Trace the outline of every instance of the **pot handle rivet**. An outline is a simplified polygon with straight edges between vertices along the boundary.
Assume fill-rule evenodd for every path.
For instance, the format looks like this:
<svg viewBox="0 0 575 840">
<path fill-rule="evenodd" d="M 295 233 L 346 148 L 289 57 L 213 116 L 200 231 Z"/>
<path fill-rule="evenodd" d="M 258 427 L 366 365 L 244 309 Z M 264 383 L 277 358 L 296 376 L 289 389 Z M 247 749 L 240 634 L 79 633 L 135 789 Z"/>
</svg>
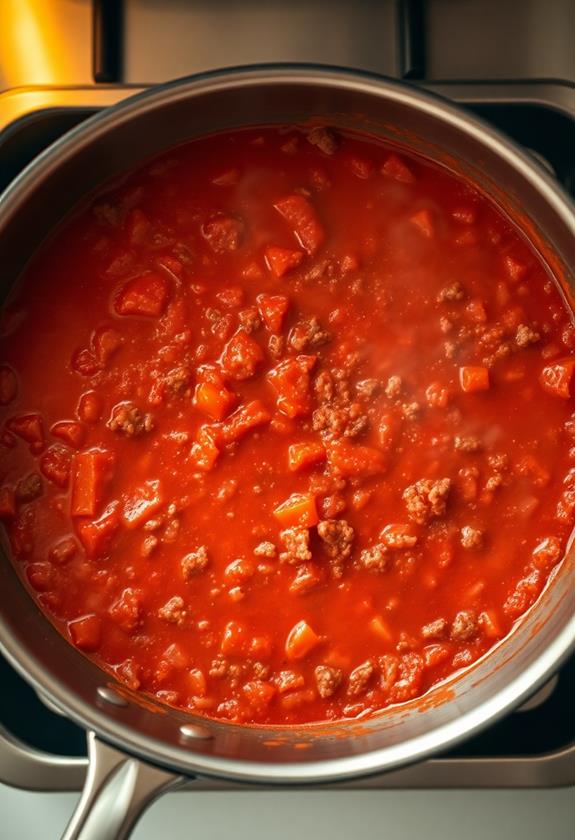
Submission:
<svg viewBox="0 0 575 840">
<path fill-rule="evenodd" d="M 101 686 L 97 688 L 97 694 L 100 699 L 105 701 L 105 702 L 118 707 L 126 707 L 129 703 L 120 694 L 111 687 L 107 686 Z"/>
<path fill-rule="evenodd" d="M 213 738 L 213 735 L 204 727 L 194 724 L 183 724 L 179 729 L 181 737 L 187 740 L 205 740 Z"/>
</svg>

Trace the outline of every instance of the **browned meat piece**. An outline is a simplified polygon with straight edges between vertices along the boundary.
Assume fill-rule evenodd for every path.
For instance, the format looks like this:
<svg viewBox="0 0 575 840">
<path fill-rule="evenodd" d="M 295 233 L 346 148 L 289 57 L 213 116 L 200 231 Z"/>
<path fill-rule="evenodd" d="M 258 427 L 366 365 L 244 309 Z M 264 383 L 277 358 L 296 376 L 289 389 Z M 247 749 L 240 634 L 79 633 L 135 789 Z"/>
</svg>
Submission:
<svg viewBox="0 0 575 840">
<path fill-rule="evenodd" d="M 387 548 L 380 542 L 371 547 L 361 551 L 359 562 L 362 567 L 369 571 L 383 572 L 387 569 L 389 562 L 389 556 Z"/>
<path fill-rule="evenodd" d="M 421 636 L 425 639 L 442 639 L 446 636 L 448 628 L 448 622 L 443 618 L 439 618 L 425 625 L 421 629 Z"/>
<path fill-rule="evenodd" d="M 324 153 L 328 155 L 332 155 L 337 151 L 338 145 L 338 141 L 334 131 L 326 127 L 317 126 L 310 130 L 307 136 L 307 139 L 310 144 L 318 148 Z"/>
<path fill-rule="evenodd" d="M 152 417 L 149 413 L 144 414 L 137 406 L 130 402 L 121 403 L 114 407 L 111 416 L 106 425 L 111 431 L 120 433 L 128 437 L 138 436 L 153 429 L 153 422 Z"/>
<path fill-rule="evenodd" d="M 469 610 L 464 610 L 457 613 L 453 621 L 451 628 L 451 638 L 455 641 L 468 641 L 476 635 L 478 627 L 478 623 L 475 613 Z"/>
<path fill-rule="evenodd" d="M 37 473 L 31 473 L 20 480 L 17 484 L 15 494 L 19 502 L 28 503 L 33 501 L 41 496 L 43 492 L 43 484 L 41 476 Z"/>
<path fill-rule="evenodd" d="M 184 578 L 188 580 L 201 573 L 205 570 L 209 563 L 209 558 L 207 548 L 204 544 L 199 548 L 183 557 L 181 561 L 181 566 Z"/>
<path fill-rule="evenodd" d="M 274 358 L 280 358 L 284 350 L 285 344 L 285 338 L 280 335 L 273 334 L 269 337 L 268 342 L 268 348 L 270 355 Z"/>
<path fill-rule="evenodd" d="M 211 662 L 209 671 L 208 673 L 210 677 L 218 679 L 225 677 L 228 671 L 229 663 L 224 657 L 220 657 L 215 659 Z"/>
<path fill-rule="evenodd" d="M 166 622 L 182 626 L 185 621 L 187 613 L 184 607 L 184 600 L 179 596 L 174 596 L 165 603 L 158 611 L 158 617 Z"/>
<path fill-rule="evenodd" d="M 321 698 L 326 699 L 332 696 L 340 685 L 342 678 L 342 670 L 325 665 L 318 665 L 314 671 L 317 689 Z"/>
<path fill-rule="evenodd" d="M 481 441 L 478 437 L 469 435 L 467 436 L 461 436 L 457 435 L 454 439 L 454 448 L 458 451 L 466 453 L 474 453 L 479 451 L 482 447 Z"/>
<path fill-rule="evenodd" d="M 159 539 L 154 535 L 147 535 L 144 539 L 141 546 L 140 552 L 143 557 L 147 557 L 151 555 L 159 545 Z"/>
<path fill-rule="evenodd" d="M 532 344 L 537 343 L 540 339 L 540 334 L 538 333 L 529 326 L 525 324 L 520 324 L 517 328 L 515 337 L 515 341 L 518 347 L 524 348 Z"/>
<path fill-rule="evenodd" d="M 354 529 L 343 519 L 328 519 L 320 522 L 317 527 L 317 531 L 324 544 L 325 549 L 329 557 L 335 560 L 344 561 L 351 555 L 352 545 L 354 538 Z"/>
<path fill-rule="evenodd" d="M 410 517 L 419 524 L 424 524 L 434 517 L 439 517 L 445 513 L 447 500 L 451 485 L 451 481 L 448 477 L 436 480 L 422 479 L 404 489 L 403 497 Z"/>
<path fill-rule="evenodd" d="M 257 330 L 261 325 L 261 321 L 257 307 L 251 306 L 241 310 L 238 316 L 240 324 L 247 333 L 251 333 Z"/>
<path fill-rule="evenodd" d="M 437 297 L 437 302 L 451 302 L 460 301 L 464 299 L 466 295 L 465 290 L 460 282 L 456 282 L 448 286 L 443 288 L 439 293 Z"/>
<path fill-rule="evenodd" d="M 183 365 L 181 365 L 170 370 L 162 379 L 165 390 L 168 394 L 175 396 L 182 396 L 190 392 L 190 386 L 191 374 L 190 369 Z"/>
<path fill-rule="evenodd" d="M 305 350 L 316 349 L 329 341 L 331 337 L 329 333 L 322 329 L 317 318 L 314 316 L 307 320 L 298 322 L 291 330 L 289 336 L 288 341 L 291 347 L 298 352 Z"/>
<path fill-rule="evenodd" d="M 269 541 L 263 541 L 255 547 L 253 552 L 255 556 L 259 557 L 272 558 L 276 558 L 277 552 L 275 545 Z"/>
<path fill-rule="evenodd" d="M 314 431 L 319 431 L 326 440 L 335 439 L 341 437 L 355 437 L 365 431 L 368 425 L 368 418 L 358 402 L 344 405 L 323 405 L 314 411 L 312 417 L 312 427 Z"/>
<path fill-rule="evenodd" d="M 206 222 L 202 227 L 202 234 L 212 249 L 216 253 L 224 253 L 237 250 L 240 246 L 243 236 L 244 226 L 241 220 L 230 216 L 220 215 Z"/>
<path fill-rule="evenodd" d="M 307 528 L 294 526 L 285 530 L 280 533 L 280 538 L 286 550 L 279 555 L 280 561 L 293 565 L 302 563 L 311 559 L 312 554 L 309 548 L 309 531 Z"/>
<path fill-rule="evenodd" d="M 357 696 L 365 691 L 371 679 L 375 669 L 371 661 L 367 660 L 351 671 L 348 682 L 347 691 L 348 696 Z"/>
<path fill-rule="evenodd" d="M 385 387 L 385 393 L 388 398 L 392 399 L 396 397 L 401 393 L 402 387 L 402 380 L 400 376 L 396 375 L 389 376 L 389 378 Z"/>
<path fill-rule="evenodd" d="M 464 548 L 469 549 L 480 547 L 483 542 L 483 533 L 481 530 L 468 526 L 461 527 L 461 544 Z"/>
<path fill-rule="evenodd" d="M 378 392 L 381 386 L 380 381 L 374 378 L 369 378 L 356 383 L 356 390 L 359 395 L 364 398 L 370 398 Z"/>
</svg>

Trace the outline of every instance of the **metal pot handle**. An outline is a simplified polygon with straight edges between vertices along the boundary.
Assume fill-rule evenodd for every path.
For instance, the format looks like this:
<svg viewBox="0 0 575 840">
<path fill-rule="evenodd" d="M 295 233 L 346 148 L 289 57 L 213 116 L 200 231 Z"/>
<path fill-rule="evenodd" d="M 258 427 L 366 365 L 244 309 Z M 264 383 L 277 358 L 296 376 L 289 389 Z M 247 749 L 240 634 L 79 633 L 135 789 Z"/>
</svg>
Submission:
<svg viewBox="0 0 575 840">
<path fill-rule="evenodd" d="M 183 777 L 157 768 L 125 754 L 100 741 L 94 732 L 89 732 L 87 737 L 89 763 L 87 776 L 81 798 L 61 840 L 126 840 L 140 817 L 153 800 L 168 790 L 175 788 L 187 780 Z"/>
</svg>

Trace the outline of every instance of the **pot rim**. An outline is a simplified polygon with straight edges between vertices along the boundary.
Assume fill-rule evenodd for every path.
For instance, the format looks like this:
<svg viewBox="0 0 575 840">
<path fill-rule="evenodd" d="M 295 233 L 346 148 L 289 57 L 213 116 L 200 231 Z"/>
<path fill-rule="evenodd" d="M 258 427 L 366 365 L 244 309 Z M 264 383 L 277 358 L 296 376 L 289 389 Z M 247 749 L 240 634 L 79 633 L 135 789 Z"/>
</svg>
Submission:
<svg viewBox="0 0 575 840">
<path fill-rule="evenodd" d="M 0 649 L 18 672 L 40 692 L 46 695 L 76 723 L 94 731 L 123 751 L 157 765 L 188 774 L 198 774 L 240 782 L 279 784 L 327 783 L 370 775 L 423 759 L 438 751 L 452 747 L 517 706 L 546 681 L 575 647 L 575 618 L 574 614 L 540 655 L 500 691 L 459 717 L 429 732 L 403 742 L 371 751 L 318 761 L 301 761 L 290 763 L 257 762 L 193 752 L 182 747 L 170 747 L 169 758 L 162 742 L 139 731 L 68 691 L 61 682 L 48 673 L 33 651 L 21 649 L 0 615 Z M 560 186 L 537 161 L 481 119 L 466 113 L 446 99 L 403 82 L 371 73 L 313 64 L 263 64 L 228 68 L 185 77 L 137 94 L 92 116 L 51 145 L 29 164 L 0 197 L 0 229 L 28 198 L 38 182 L 46 178 L 65 161 L 113 127 L 128 121 L 134 116 L 181 99 L 226 89 L 288 85 L 321 86 L 366 94 L 411 107 L 445 123 L 478 142 L 502 159 L 543 196 L 575 239 L 575 214 L 569 198 Z"/>
</svg>

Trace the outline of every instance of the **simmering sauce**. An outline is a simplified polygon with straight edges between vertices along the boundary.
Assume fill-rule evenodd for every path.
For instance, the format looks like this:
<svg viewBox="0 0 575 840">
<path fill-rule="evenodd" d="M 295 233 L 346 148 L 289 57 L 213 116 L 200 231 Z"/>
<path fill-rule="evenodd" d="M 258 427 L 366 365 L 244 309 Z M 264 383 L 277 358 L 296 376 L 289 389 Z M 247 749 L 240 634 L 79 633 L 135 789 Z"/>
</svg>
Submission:
<svg viewBox="0 0 575 840">
<path fill-rule="evenodd" d="M 93 199 L 40 248 L 4 309 L 0 356 L 0 511 L 14 562 L 40 606 L 69 641 L 122 682 L 177 707 L 232 721 L 287 724 L 355 717 L 412 699 L 486 653 L 534 603 L 565 550 L 575 511 L 575 419 L 572 392 L 575 363 L 575 330 L 559 292 L 534 251 L 497 208 L 472 187 L 435 166 L 366 137 L 271 127 L 238 131 L 193 141 L 160 157 Z"/>
</svg>

